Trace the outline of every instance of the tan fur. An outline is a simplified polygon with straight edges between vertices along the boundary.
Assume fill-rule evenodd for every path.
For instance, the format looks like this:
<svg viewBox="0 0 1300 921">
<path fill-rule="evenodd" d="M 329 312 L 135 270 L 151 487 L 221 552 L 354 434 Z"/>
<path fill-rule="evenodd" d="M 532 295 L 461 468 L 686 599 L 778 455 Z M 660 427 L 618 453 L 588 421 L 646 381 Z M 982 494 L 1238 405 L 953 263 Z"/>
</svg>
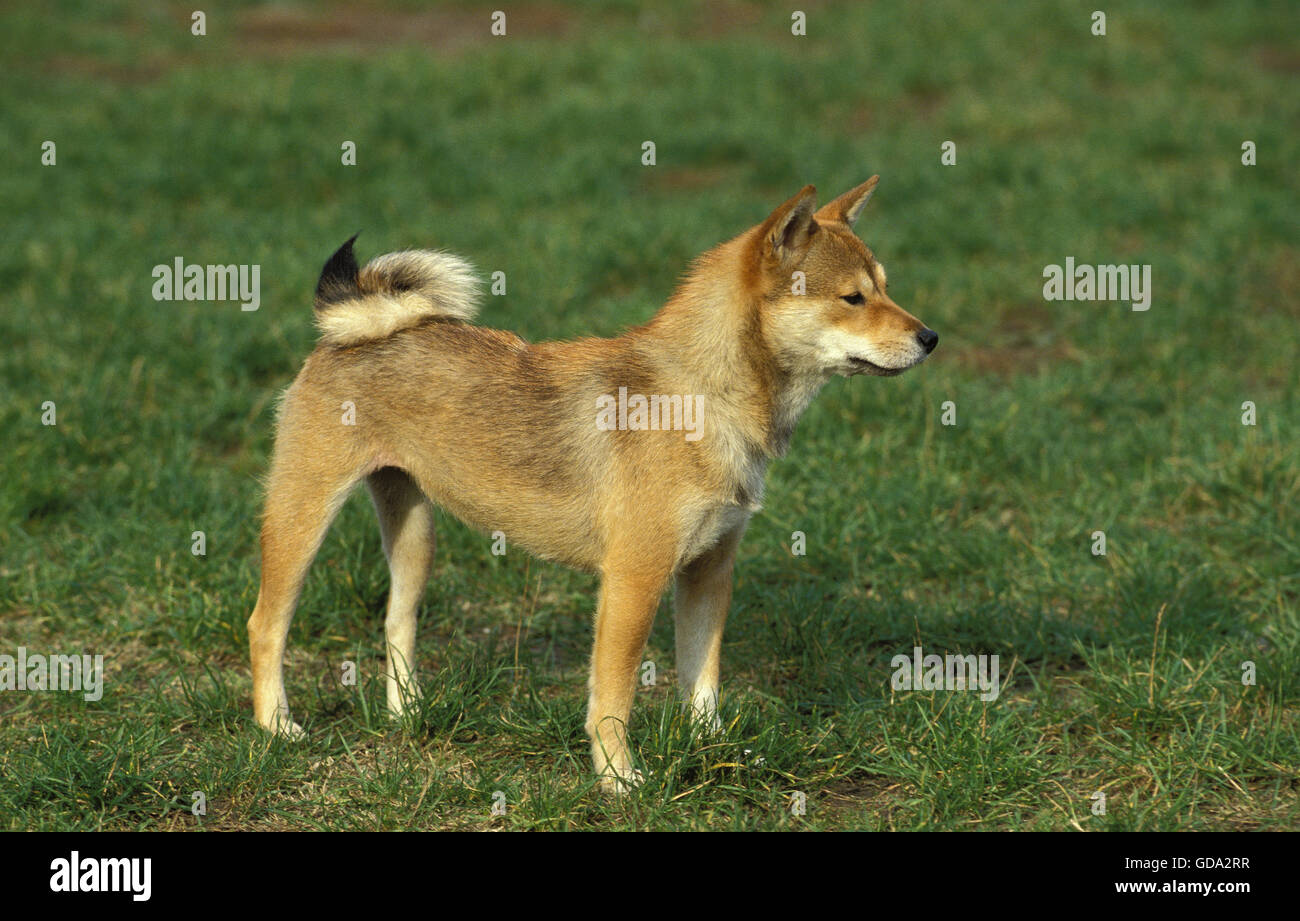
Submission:
<svg viewBox="0 0 1300 921">
<path fill-rule="evenodd" d="M 875 184 L 875 177 L 814 214 L 814 190 L 808 186 L 758 226 L 704 254 L 655 318 L 615 339 L 528 344 L 512 333 L 467 325 L 474 303 L 453 262 L 423 262 L 412 272 L 409 253 L 374 261 L 358 275 L 357 293 L 317 301 L 326 318 L 345 304 L 283 399 L 262 532 L 263 582 L 249 625 L 256 719 L 272 731 L 300 734 L 290 717 L 281 673 L 285 639 L 306 569 L 349 488 L 365 478 L 379 514 L 393 585 L 387 614 L 389 707 L 398 714 L 418 691 L 413 671 L 415 611 L 433 559 L 432 502 L 484 532 L 503 531 L 510 546 L 600 574 L 587 725 L 597 772 L 607 787 L 619 790 L 637 779 L 626 737 L 638 666 L 661 593 L 675 585 L 678 669 L 687 706 L 709 724 L 716 720 L 720 650 L 737 546 L 751 514 L 761 504 L 766 464 L 787 450 L 797 418 L 832 374 L 895 374 L 923 359 L 922 324 L 886 296 L 883 270 L 850 229 Z M 596 425 L 597 399 L 623 388 L 634 394 L 690 394 L 702 397 L 699 440 L 677 431 L 600 430 Z M 395 265 L 422 290 L 424 307 L 395 309 L 392 302 L 417 295 L 387 289 Z M 355 425 L 342 425 L 343 403 L 355 404 Z M 806 274 L 806 294 L 791 293 L 796 271 Z"/>
</svg>

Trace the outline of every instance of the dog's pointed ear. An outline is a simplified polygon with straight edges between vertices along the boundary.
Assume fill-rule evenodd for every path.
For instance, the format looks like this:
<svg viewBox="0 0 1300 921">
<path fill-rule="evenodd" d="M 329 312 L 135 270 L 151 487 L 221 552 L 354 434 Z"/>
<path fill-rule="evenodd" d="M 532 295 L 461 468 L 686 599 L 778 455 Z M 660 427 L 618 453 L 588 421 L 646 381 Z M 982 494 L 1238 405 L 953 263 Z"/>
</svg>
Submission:
<svg viewBox="0 0 1300 921">
<path fill-rule="evenodd" d="M 851 227 L 855 224 L 872 195 L 879 180 L 879 175 L 873 175 L 870 179 L 824 206 L 815 214 L 818 219 L 829 221 L 841 221 Z"/>
<path fill-rule="evenodd" d="M 813 218 L 816 207 L 816 191 L 814 186 L 808 184 L 797 194 L 774 211 L 764 223 L 760 237 L 763 257 L 774 259 L 778 262 L 784 264 L 794 260 L 806 250 L 810 238 L 815 229 Z"/>
</svg>

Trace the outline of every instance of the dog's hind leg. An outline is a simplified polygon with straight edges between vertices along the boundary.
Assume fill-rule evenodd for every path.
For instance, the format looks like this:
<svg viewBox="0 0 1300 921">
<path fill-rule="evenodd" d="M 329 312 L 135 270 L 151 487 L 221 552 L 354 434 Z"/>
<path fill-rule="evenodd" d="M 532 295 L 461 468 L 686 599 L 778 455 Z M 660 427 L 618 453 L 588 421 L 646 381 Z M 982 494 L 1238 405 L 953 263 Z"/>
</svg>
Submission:
<svg viewBox="0 0 1300 921">
<path fill-rule="evenodd" d="M 675 639 L 678 677 L 685 704 L 696 718 L 712 731 L 720 728 L 716 711 L 719 689 L 721 640 L 732 593 L 732 574 L 737 548 L 744 529 L 740 527 L 724 535 L 715 546 L 682 569 L 675 579 Z"/>
<path fill-rule="evenodd" d="M 391 582 L 385 624 L 388 665 L 387 674 L 387 702 L 390 715 L 399 718 L 419 693 L 414 667 L 417 610 L 435 556 L 434 507 L 408 474 L 394 467 L 385 467 L 368 476 L 367 482 L 380 524 L 384 550 L 390 567 Z"/>
<path fill-rule="evenodd" d="M 262 568 L 259 595 L 248 624 L 252 668 L 254 713 L 257 723 L 274 733 L 299 739 L 304 732 L 291 718 L 283 678 L 283 661 L 287 636 L 306 574 L 328 528 L 359 474 L 350 472 L 341 476 L 310 462 L 303 452 L 277 448 L 268 484 L 266 507 L 261 534 Z"/>
</svg>

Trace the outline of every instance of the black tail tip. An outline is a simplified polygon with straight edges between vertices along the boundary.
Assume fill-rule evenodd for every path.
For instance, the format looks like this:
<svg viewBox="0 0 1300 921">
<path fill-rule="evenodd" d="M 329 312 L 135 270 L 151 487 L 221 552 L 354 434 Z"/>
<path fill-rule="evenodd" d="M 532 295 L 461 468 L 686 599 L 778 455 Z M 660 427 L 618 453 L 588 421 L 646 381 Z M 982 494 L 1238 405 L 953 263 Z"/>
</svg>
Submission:
<svg viewBox="0 0 1300 921">
<path fill-rule="evenodd" d="M 332 254 L 323 267 L 315 292 L 317 307 L 357 294 L 359 269 L 353 249 L 353 245 L 360 231 L 354 234 Z"/>
</svg>

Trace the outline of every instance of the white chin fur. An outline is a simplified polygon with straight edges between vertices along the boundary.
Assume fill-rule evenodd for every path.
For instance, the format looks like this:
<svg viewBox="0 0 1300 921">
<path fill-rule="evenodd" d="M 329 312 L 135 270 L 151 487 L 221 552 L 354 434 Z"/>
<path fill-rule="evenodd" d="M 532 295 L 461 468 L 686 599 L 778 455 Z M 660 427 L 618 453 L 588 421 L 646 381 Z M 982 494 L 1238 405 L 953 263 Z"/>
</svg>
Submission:
<svg viewBox="0 0 1300 921">
<path fill-rule="evenodd" d="M 894 376 L 919 364 L 928 356 L 920 348 L 909 354 L 900 354 L 896 351 L 887 351 L 859 344 L 837 352 L 828 364 L 838 373 L 844 376 L 854 376 L 860 374 L 876 376 Z M 864 361 L 853 361 L 858 358 Z"/>
<path fill-rule="evenodd" d="M 918 343 L 906 343 L 891 348 L 876 342 L 840 333 L 830 333 L 819 343 L 825 367 L 847 376 L 858 374 L 871 374 L 877 376 L 891 376 L 908 369 L 923 361 L 927 354 Z M 859 365 L 850 360 L 854 358 L 863 359 L 875 368 Z"/>
</svg>

